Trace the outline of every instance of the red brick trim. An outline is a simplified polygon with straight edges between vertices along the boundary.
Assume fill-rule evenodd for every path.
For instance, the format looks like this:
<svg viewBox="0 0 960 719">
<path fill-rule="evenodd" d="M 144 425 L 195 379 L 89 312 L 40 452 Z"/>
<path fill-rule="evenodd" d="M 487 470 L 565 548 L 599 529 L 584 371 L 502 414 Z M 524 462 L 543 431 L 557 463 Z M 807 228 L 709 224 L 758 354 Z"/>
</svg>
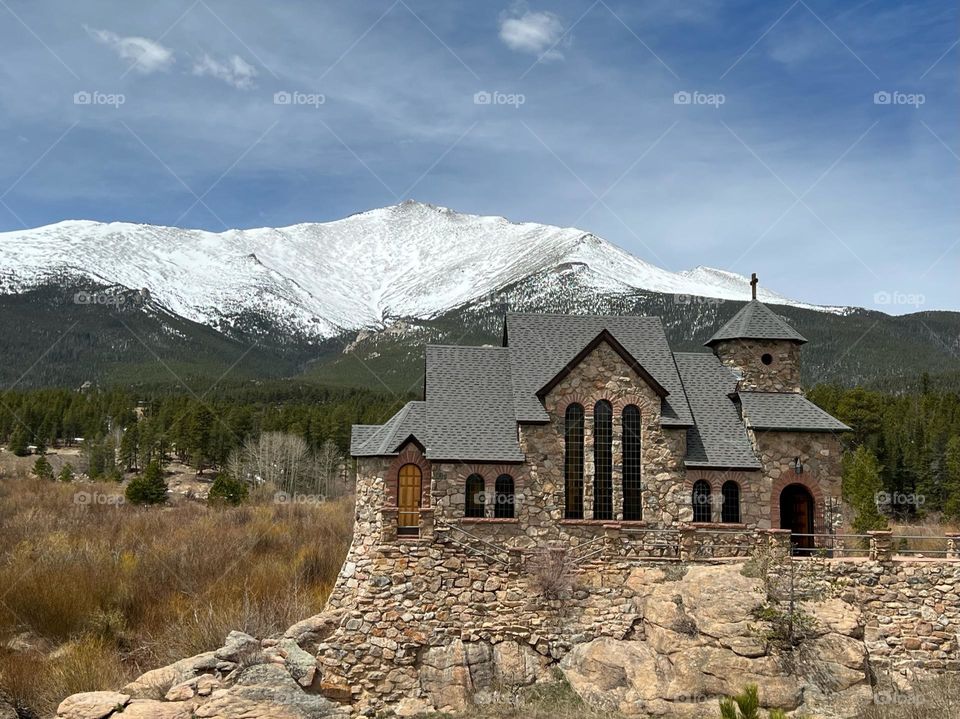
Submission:
<svg viewBox="0 0 960 719">
<path fill-rule="evenodd" d="M 814 502 L 814 517 L 824 509 L 824 500 L 823 493 L 818 481 L 807 473 L 798 475 L 788 472 L 774 481 L 771 493 L 771 509 L 770 520 L 772 529 L 780 529 L 780 497 L 784 489 L 791 485 L 796 484 L 804 486 L 812 495 Z"/>
<path fill-rule="evenodd" d="M 431 475 L 431 465 L 417 445 L 411 441 L 403 447 L 398 455 L 391 463 L 386 475 L 385 482 L 386 505 L 396 506 L 398 499 L 398 485 L 400 468 L 408 464 L 413 464 L 419 467 L 422 473 L 421 484 L 421 507 L 431 507 L 430 495 Z"/>
</svg>

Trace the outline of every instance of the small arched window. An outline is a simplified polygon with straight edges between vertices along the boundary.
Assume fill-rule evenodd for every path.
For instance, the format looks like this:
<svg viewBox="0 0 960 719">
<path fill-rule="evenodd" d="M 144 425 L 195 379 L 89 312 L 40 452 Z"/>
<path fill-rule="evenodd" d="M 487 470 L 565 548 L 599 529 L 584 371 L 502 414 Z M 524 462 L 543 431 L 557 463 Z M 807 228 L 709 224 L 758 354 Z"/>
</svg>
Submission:
<svg viewBox="0 0 960 719">
<path fill-rule="evenodd" d="M 497 518 L 513 518 L 515 515 L 515 509 L 514 478 L 508 474 L 503 474 L 497 477 L 495 484 L 495 495 L 494 516 Z"/>
<path fill-rule="evenodd" d="M 729 480 L 722 485 L 722 499 L 721 520 L 725 523 L 740 523 L 741 519 L 740 514 L 740 487 L 735 481 Z"/>
<path fill-rule="evenodd" d="M 565 519 L 583 519 L 584 435 L 584 410 L 582 405 L 574 403 L 567 407 L 565 415 L 565 455 L 564 459 L 565 493 Z"/>
<path fill-rule="evenodd" d="M 704 480 L 699 480 L 694 483 L 692 493 L 693 522 L 711 522 L 711 488 L 709 483 Z"/>
<path fill-rule="evenodd" d="M 465 496 L 465 517 L 484 517 L 485 497 L 485 485 L 483 477 L 477 474 L 472 474 L 466 479 Z"/>
<path fill-rule="evenodd" d="M 600 520 L 613 520 L 612 473 L 612 458 L 613 412 L 611 403 L 606 400 L 599 400 L 594 407 L 594 505 L 593 518 Z"/>
<path fill-rule="evenodd" d="M 623 490 L 623 520 L 642 520 L 641 465 L 641 417 L 639 409 L 634 405 L 629 405 L 623 409 L 622 418 L 622 446 L 623 472 L 622 476 Z"/>
</svg>

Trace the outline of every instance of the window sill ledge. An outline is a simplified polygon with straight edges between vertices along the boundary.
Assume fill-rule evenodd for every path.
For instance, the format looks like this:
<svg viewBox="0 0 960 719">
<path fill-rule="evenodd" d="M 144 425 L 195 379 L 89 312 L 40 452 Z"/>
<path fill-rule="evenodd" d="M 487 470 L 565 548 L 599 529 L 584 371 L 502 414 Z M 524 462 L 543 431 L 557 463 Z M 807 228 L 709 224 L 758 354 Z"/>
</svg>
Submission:
<svg viewBox="0 0 960 719">
<path fill-rule="evenodd" d="M 696 528 L 723 529 L 743 529 L 745 530 L 750 528 L 747 524 L 741 523 L 708 522 L 694 522 L 690 525 Z"/>
<path fill-rule="evenodd" d="M 458 520 L 460 524 L 515 524 L 520 521 L 516 518 L 502 518 L 480 517 L 463 517 Z"/>
</svg>

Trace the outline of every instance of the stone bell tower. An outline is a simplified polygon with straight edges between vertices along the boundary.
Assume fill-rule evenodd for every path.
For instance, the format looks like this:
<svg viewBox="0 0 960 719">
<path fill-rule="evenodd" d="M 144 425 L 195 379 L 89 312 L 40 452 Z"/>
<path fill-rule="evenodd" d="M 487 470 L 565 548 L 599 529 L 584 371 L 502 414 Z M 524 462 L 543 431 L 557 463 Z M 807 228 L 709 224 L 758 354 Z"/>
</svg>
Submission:
<svg viewBox="0 0 960 719">
<path fill-rule="evenodd" d="M 756 298 L 757 278 L 755 273 L 751 277 L 752 299 L 705 343 L 723 363 L 741 375 L 740 389 L 747 391 L 776 392 L 800 392 L 800 347 L 807 340 L 781 318 Z"/>
</svg>

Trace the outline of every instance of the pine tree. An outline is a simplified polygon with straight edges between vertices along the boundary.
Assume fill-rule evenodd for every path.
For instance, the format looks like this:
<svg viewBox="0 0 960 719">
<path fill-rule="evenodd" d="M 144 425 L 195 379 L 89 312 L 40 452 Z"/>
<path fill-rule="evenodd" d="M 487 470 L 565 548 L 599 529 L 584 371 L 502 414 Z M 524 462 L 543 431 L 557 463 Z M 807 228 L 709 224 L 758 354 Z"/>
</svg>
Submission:
<svg viewBox="0 0 960 719">
<path fill-rule="evenodd" d="M 54 477 L 53 469 L 46 457 L 42 455 L 39 456 L 34 465 L 33 470 L 34 475 L 41 479 L 53 481 Z"/>
<path fill-rule="evenodd" d="M 945 470 L 944 474 L 945 484 L 945 492 L 944 513 L 947 518 L 953 520 L 960 520 L 960 436 L 954 436 L 947 442 L 945 453 Z"/>
<path fill-rule="evenodd" d="M 143 473 L 130 481 L 125 492 L 126 499 L 135 504 L 156 504 L 165 502 L 167 498 L 167 486 L 159 463 L 151 462 L 145 469 Z"/>
<path fill-rule="evenodd" d="M 28 438 L 27 433 L 22 424 L 18 424 L 12 435 L 8 449 L 15 455 L 21 457 L 29 455 L 28 444 Z"/>
<path fill-rule="evenodd" d="M 72 465 L 69 463 L 65 463 L 62 468 L 58 476 L 58 480 L 62 482 L 69 482 L 73 481 L 74 477 L 74 471 Z"/>
<path fill-rule="evenodd" d="M 858 533 L 886 528 L 887 524 L 886 520 L 880 512 L 878 506 L 878 499 L 883 495 L 883 484 L 880 477 L 880 465 L 872 452 L 862 445 L 855 452 L 845 454 L 843 461 L 842 493 L 845 499 L 852 507 L 856 513 L 853 523 L 854 531 Z"/>
<path fill-rule="evenodd" d="M 212 503 L 223 503 L 235 506 L 240 504 L 247 498 L 248 490 L 246 483 L 244 481 L 235 478 L 226 471 L 220 471 L 213 483 L 208 496 L 208 501 Z"/>
</svg>

